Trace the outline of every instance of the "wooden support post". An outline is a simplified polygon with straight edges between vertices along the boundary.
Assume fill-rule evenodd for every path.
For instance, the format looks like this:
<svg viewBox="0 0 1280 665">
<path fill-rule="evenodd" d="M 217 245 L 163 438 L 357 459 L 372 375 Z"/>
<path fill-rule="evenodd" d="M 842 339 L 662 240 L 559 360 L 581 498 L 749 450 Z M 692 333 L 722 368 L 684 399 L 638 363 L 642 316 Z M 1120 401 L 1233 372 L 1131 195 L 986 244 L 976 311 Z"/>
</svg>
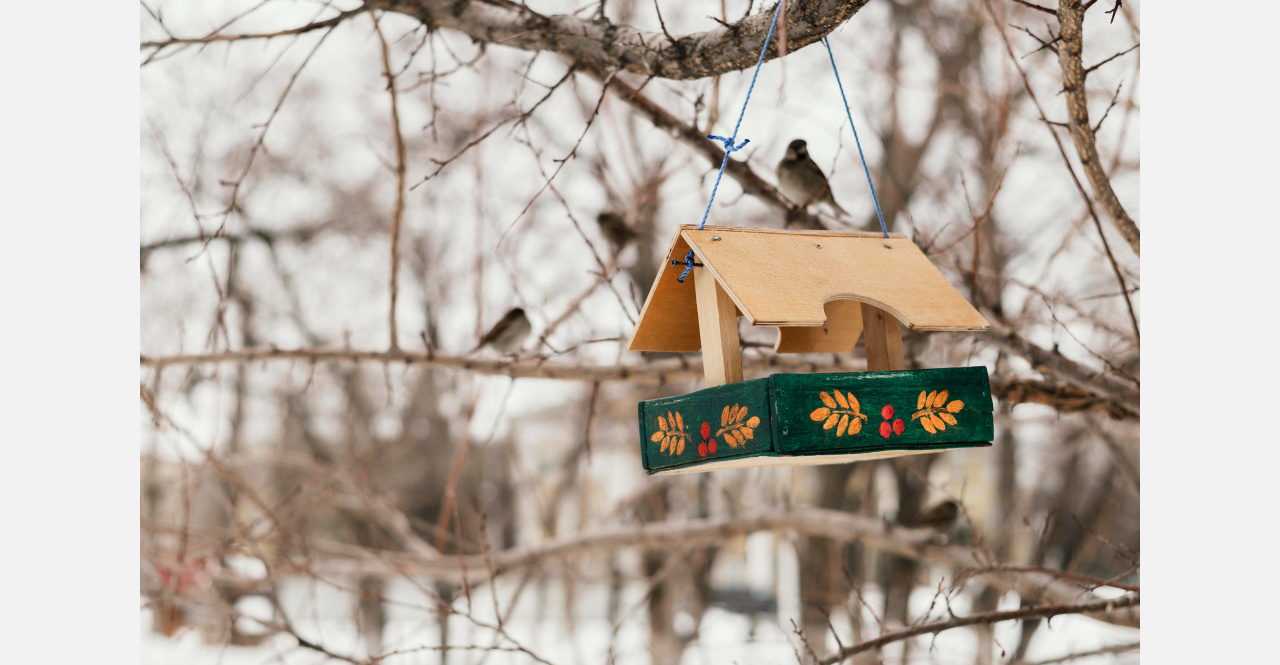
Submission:
<svg viewBox="0 0 1280 665">
<path fill-rule="evenodd" d="M 697 305 L 699 330 L 706 383 L 710 387 L 743 381 L 737 322 L 737 308 L 728 295 L 705 267 L 694 267 L 693 274 Z"/>
<path fill-rule="evenodd" d="M 905 363 L 900 323 L 894 316 L 877 307 L 862 303 L 862 313 L 867 363 L 867 371 L 892 371 L 905 369 Z"/>
</svg>

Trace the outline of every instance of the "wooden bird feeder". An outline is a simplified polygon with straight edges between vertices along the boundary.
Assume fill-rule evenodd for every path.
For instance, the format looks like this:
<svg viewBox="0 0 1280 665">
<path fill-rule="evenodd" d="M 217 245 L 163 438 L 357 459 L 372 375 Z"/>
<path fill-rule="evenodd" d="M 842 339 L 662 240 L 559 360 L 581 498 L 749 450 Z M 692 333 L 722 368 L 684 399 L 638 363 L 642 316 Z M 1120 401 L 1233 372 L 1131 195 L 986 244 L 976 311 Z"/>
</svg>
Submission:
<svg viewBox="0 0 1280 665">
<path fill-rule="evenodd" d="M 684 396 L 643 401 L 639 405 L 642 460 L 649 474 L 667 474 L 752 466 L 826 464 L 990 445 L 994 430 L 989 379 L 984 366 L 905 371 L 901 326 L 923 331 L 978 331 L 990 326 L 910 240 L 901 234 L 831 231 L 789 231 L 741 228 L 681 226 L 650 292 L 628 347 L 632 351 L 702 352 L 707 388 Z M 868 372 L 828 374 L 776 374 L 764 379 L 743 381 L 737 323 L 739 315 L 755 326 L 778 327 L 776 353 L 842 353 L 851 351 L 864 331 Z M 677 282 L 688 250 L 695 255 L 694 268 L 684 283 Z"/>
</svg>

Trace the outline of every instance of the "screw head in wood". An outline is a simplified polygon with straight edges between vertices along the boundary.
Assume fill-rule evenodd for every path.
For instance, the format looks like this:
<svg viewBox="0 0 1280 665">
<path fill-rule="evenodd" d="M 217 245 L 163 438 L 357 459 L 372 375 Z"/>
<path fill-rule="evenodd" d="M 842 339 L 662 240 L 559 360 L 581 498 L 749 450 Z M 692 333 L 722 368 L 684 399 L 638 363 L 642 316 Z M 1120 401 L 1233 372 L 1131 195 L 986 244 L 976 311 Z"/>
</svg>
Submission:
<svg viewBox="0 0 1280 665">
<path fill-rule="evenodd" d="M 720 241 L 721 239 L 722 238 L 718 236 L 714 236 L 710 239 L 713 241 Z"/>
</svg>

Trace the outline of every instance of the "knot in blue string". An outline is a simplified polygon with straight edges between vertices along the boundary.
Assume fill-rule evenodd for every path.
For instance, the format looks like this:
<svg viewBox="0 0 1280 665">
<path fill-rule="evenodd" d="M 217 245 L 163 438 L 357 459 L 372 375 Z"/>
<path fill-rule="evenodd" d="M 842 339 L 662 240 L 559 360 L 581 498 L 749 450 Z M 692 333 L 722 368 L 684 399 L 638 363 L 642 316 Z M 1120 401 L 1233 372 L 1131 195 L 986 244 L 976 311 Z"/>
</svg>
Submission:
<svg viewBox="0 0 1280 665">
<path fill-rule="evenodd" d="M 735 146 L 733 137 L 724 137 L 713 135 L 708 135 L 707 138 L 714 141 L 720 141 L 724 146 L 725 151 L 728 153 L 734 152 L 740 150 L 748 144 L 751 139 L 745 139 L 740 143 Z"/>
</svg>

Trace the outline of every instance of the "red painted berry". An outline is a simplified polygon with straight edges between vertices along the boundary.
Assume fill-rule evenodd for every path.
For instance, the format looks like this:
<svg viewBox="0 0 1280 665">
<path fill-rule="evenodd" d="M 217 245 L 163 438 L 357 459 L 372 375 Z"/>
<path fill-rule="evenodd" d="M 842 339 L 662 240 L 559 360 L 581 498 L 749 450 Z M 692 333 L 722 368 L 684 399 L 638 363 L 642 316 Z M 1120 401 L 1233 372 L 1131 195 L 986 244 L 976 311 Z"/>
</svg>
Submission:
<svg viewBox="0 0 1280 665">
<path fill-rule="evenodd" d="M 698 451 L 701 457 L 705 457 L 708 452 L 708 447 L 705 441 L 700 443 L 698 447 Z"/>
<path fill-rule="evenodd" d="M 704 421 L 701 426 L 700 431 L 702 438 L 706 439 L 710 437 L 710 428 L 709 423 Z"/>
<path fill-rule="evenodd" d="M 883 419 L 888 420 L 893 419 L 894 415 L 894 408 L 890 405 L 885 405 L 881 411 L 881 415 Z"/>
<path fill-rule="evenodd" d="M 708 449 L 709 453 L 714 454 L 716 451 L 717 444 L 715 439 L 710 439 L 708 445 Z"/>
<path fill-rule="evenodd" d="M 881 436 L 885 438 L 890 438 L 892 430 L 890 422 L 885 421 L 880 424 L 879 431 Z"/>
<path fill-rule="evenodd" d="M 900 435 L 904 432 L 905 426 L 904 421 L 900 419 L 895 419 L 892 424 L 892 428 L 894 433 Z"/>
</svg>

